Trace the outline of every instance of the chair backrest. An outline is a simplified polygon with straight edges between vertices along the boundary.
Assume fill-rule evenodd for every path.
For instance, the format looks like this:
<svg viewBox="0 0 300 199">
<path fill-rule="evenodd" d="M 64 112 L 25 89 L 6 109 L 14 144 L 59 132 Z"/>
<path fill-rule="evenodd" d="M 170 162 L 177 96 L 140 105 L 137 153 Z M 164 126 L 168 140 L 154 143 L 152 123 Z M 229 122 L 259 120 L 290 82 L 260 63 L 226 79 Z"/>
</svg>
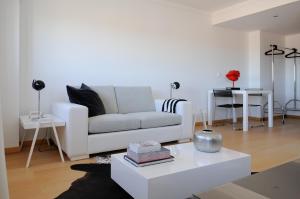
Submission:
<svg viewBox="0 0 300 199">
<path fill-rule="evenodd" d="M 214 97 L 228 97 L 232 98 L 233 97 L 232 90 L 216 90 L 214 89 L 213 91 Z"/>
<path fill-rule="evenodd" d="M 264 96 L 260 93 L 256 93 L 258 94 L 249 94 L 249 96 L 255 96 L 259 97 Z"/>
<path fill-rule="evenodd" d="M 249 91 L 261 91 L 264 89 L 262 88 L 247 88 L 244 90 Z M 252 93 L 254 94 L 249 94 L 249 96 L 258 96 L 259 97 L 264 95 L 261 93 Z"/>
</svg>

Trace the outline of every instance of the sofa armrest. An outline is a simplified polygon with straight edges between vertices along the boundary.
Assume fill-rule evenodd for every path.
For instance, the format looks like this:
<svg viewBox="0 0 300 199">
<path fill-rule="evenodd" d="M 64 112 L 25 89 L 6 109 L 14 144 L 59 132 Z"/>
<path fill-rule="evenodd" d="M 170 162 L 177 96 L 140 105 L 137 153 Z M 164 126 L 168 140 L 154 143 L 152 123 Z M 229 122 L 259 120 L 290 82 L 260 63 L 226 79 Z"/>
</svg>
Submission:
<svg viewBox="0 0 300 199">
<path fill-rule="evenodd" d="M 52 104 L 52 113 L 56 116 L 62 119 L 66 122 L 66 125 L 63 132 L 59 133 L 60 138 L 63 151 L 66 153 L 71 160 L 80 159 L 88 155 L 88 108 L 84 106 L 76 104 L 65 102 L 61 102 Z"/>
<path fill-rule="evenodd" d="M 157 99 L 156 98 L 155 103 L 156 112 L 161 112 L 162 111 L 162 107 L 164 100 L 162 99 Z"/>
<path fill-rule="evenodd" d="M 182 132 L 181 139 L 188 139 L 192 138 L 193 134 L 193 118 L 192 107 L 192 103 L 188 101 L 181 101 L 177 103 L 176 108 L 176 114 L 178 114 L 182 116 Z M 155 105 L 157 113 L 162 111 L 162 105 L 164 101 L 163 99 L 158 99 L 156 100 L 155 101 Z"/>
</svg>

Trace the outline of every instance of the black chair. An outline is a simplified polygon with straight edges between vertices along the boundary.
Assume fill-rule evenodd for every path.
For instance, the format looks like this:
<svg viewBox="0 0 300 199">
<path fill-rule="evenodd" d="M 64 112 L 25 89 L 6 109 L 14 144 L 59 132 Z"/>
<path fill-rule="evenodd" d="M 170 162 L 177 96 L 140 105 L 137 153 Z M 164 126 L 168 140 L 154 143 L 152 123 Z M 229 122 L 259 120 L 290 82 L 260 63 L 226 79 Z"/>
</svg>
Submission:
<svg viewBox="0 0 300 199">
<path fill-rule="evenodd" d="M 264 112 L 263 105 L 261 104 L 255 104 L 251 103 L 250 102 L 249 107 L 259 107 L 260 111 L 260 116 L 261 122 L 260 120 L 261 124 L 259 125 L 255 125 L 257 126 L 252 125 L 250 126 L 251 128 L 262 127 L 265 125 L 264 122 Z M 261 97 L 264 95 L 260 94 L 249 94 L 249 97 Z"/>
<path fill-rule="evenodd" d="M 221 108 L 230 109 L 233 116 L 233 111 L 238 108 L 242 108 L 244 104 L 234 103 L 232 90 L 213 90 L 213 92 L 215 99 L 215 109 L 216 111 L 216 108 Z M 217 104 L 217 98 L 231 98 L 231 103 L 223 104 Z M 236 126 L 236 123 L 234 122 L 232 122 L 233 128 L 235 130 L 237 130 L 235 126 Z M 215 118 L 215 111 L 214 112 L 214 120 Z"/>
</svg>

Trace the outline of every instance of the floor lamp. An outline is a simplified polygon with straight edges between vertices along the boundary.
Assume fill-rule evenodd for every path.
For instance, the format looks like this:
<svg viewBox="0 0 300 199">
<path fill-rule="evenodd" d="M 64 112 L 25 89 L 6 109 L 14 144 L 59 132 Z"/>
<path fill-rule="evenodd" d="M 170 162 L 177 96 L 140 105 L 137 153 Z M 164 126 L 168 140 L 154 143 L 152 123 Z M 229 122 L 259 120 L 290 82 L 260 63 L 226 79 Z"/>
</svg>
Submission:
<svg viewBox="0 0 300 199">
<path fill-rule="evenodd" d="M 6 163 L 5 159 L 4 142 L 3 127 L 2 123 L 2 119 L 1 102 L 0 104 L 0 198 L 3 199 L 7 199 L 9 198 L 8 185 L 7 178 Z"/>
<path fill-rule="evenodd" d="M 180 83 L 178 82 L 174 82 L 170 84 L 170 98 L 174 97 L 173 96 L 173 89 L 179 89 L 180 87 Z"/>
</svg>

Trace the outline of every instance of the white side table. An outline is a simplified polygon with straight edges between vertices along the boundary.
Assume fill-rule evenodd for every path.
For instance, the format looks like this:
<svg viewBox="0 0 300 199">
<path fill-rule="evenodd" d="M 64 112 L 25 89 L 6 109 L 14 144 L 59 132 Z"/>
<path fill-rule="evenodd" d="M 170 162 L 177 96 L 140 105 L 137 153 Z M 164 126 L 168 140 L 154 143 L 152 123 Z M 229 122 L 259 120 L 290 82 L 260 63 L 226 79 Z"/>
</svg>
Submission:
<svg viewBox="0 0 300 199">
<path fill-rule="evenodd" d="M 26 130 L 33 129 L 35 129 L 34 137 L 31 146 L 29 154 L 26 165 L 26 168 L 28 168 L 30 164 L 31 159 L 36 142 L 40 128 L 52 128 L 56 141 L 57 146 L 59 151 L 62 162 L 64 162 L 64 159 L 59 139 L 57 133 L 56 127 L 60 127 L 65 126 L 65 121 L 61 120 L 61 119 L 49 114 L 45 114 L 43 118 L 34 120 L 31 120 L 28 115 L 20 116 L 20 119 L 22 127 Z M 22 148 L 25 136 L 25 131 L 21 142 L 21 148 Z"/>
</svg>

